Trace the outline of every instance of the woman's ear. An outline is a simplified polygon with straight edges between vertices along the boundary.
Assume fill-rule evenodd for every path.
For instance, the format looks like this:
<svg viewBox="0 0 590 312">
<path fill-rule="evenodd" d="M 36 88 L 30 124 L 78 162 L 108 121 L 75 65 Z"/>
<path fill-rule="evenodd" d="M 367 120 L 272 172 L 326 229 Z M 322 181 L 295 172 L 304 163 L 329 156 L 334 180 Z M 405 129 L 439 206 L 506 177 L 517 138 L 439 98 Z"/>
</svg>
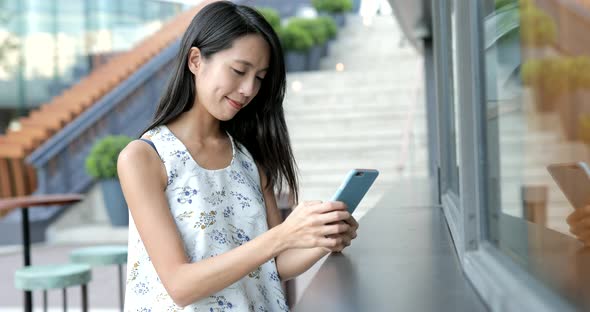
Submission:
<svg viewBox="0 0 590 312">
<path fill-rule="evenodd" d="M 200 49 L 196 47 L 192 47 L 189 52 L 188 57 L 188 65 L 189 69 L 192 73 L 196 75 L 200 66 L 202 59 L 200 51 Z"/>
</svg>

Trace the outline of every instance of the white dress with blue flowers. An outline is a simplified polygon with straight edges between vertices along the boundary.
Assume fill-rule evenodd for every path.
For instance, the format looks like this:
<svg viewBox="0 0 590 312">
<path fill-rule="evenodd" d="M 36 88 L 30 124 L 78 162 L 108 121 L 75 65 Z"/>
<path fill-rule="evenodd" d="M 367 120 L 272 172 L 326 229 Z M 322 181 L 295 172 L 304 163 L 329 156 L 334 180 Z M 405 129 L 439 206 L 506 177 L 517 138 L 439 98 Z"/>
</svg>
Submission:
<svg viewBox="0 0 590 312">
<path fill-rule="evenodd" d="M 147 132 L 147 138 L 153 142 L 166 168 L 168 179 L 168 184 L 165 192 L 168 199 L 170 210 L 182 239 L 188 259 L 192 262 L 219 255 L 245 243 L 268 230 L 265 205 L 256 164 L 247 149 L 231 139 L 233 154 L 231 163 L 228 167 L 217 170 L 210 170 L 200 167 L 180 140 L 165 126 L 160 126 Z M 288 311 L 283 290 L 279 278 L 274 258 L 267 262 L 237 282 L 219 292 L 183 308 L 175 305 L 163 286 L 152 264 L 131 217 L 129 227 L 127 284 L 125 296 L 125 311 L 262 311 Z"/>
</svg>

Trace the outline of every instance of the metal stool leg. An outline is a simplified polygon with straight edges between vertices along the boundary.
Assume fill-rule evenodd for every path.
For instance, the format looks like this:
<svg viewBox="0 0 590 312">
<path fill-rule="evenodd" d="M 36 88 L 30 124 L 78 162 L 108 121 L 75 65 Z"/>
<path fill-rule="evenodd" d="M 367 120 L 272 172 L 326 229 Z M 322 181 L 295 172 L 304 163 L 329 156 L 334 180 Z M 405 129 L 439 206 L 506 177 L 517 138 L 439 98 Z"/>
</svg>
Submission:
<svg viewBox="0 0 590 312">
<path fill-rule="evenodd" d="M 47 297 L 47 290 L 43 290 L 43 311 L 46 312 L 47 312 L 48 308 Z"/>
<path fill-rule="evenodd" d="M 30 254 L 30 237 L 29 220 L 28 207 L 23 207 L 21 210 L 21 214 L 23 246 L 23 257 L 24 266 L 28 266 L 31 265 Z M 32 291 L 24 291 L 24 312 L 33 312 L 32 307 L 33 303 L 32 296 Z"/>
<path fill-rule="evenodd" d="M 82 295 L 82 312 L 87 312 L 88 310 L 88 303 L 87 290 L 87 286 L 88 285 L 85 284 L 81 285 Z"/>
<path fill-rule="evenodd" d="M 119 295 L 120 307 L 120 311 L 123 312 L 124 306 L 124 302 L 123 283 L 123 272 L 122 265 L 120 264 L 118 265 L 119 277 Z"/>
<path fill-rule="evenodd" d="M 64 312 L 67 312 L 67 289 L 65 288 L 63 288 L 63 308 Z"/>
</svg>

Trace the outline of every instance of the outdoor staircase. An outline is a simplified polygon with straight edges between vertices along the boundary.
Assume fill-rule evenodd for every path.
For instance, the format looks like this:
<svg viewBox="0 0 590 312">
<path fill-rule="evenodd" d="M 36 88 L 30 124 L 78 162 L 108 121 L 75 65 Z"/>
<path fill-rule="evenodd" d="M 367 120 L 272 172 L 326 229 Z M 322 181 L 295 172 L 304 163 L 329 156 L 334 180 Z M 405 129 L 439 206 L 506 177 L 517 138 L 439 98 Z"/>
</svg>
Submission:
<svg viewBox="0 0 590 312">
<path fill-rule="evenodd" d="M 402 34 L 393 16 L 377 16 L 371 19 L 351 15 L 347 17 L 347 27 L 340 32 L 327 57 L 322 60 L 321 71 L 289 74 L 285 110 L 295 155 L 300 171 L 301 200 L 329 200 L 351 168 L 374 168 L 380 170 L 380 175 L 353 215 L 359 220 L 377 203 L 384 193 L 391 189 L 393 182 L 404 177 L 426 177 L 428 173 L 425 105 L 424 103 L 422 58 L 412 46 L 400 44 Z M 300 298 L 322 262 L 296 278 L 296 301 Z M 343 65 L 343 71 L 336 70 L 338 64 Z"/>
<path fill-rule="evenodd" d="M 301 200 L 329 200 L 339 186 L 347 172 L 353 168 L 374 168 L 380 171 L 379 177 L 354 214 L 358 218 L 367 212 L 391 186 L 392 182 L 404 176 L 427 176 L 427 150 L 421 57 L 412 47 L 398 45 L 402 35 L 393 16 L 377 16 L 369 20 L 358 16 L 347 16 L 347 26 L 339 34 L 337 40 L 332 46 L 328 57 L 323 59 L 320 72 L 288 74 L 288 87 L 285 109 L 295 155 L 301 174 Z M 337 71 L 335 66 L 339 63 L 343 65 L 344 71 Z"/>
</svg>

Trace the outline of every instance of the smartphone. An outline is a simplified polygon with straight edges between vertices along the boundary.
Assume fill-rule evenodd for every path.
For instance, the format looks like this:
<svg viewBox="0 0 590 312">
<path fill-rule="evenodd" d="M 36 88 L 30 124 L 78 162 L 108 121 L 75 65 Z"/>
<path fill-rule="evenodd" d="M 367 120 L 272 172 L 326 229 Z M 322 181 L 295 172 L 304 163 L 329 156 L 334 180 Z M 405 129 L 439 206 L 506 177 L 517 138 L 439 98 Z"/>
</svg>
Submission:
<svg viewBox="0 0 590 312">
<path fill-rule="evenodd" d="M 331 199 L 331 201 L 340 201 L 345 203 L 348 207 L 348 211 L 352 214 L 377 177 L 379 173 L 376 169 L 353 169 L 348 172 L 344 181 Z"/>
<path fill-rule="evenodd" d="M 575 209 L 582 208 L 590 204 L 590 167 L 584 162 L 578 162 L 576 163 L 570 163 L 552 164 L 547 167 L 549 172 L 569 202 Z"/>
</svg>

